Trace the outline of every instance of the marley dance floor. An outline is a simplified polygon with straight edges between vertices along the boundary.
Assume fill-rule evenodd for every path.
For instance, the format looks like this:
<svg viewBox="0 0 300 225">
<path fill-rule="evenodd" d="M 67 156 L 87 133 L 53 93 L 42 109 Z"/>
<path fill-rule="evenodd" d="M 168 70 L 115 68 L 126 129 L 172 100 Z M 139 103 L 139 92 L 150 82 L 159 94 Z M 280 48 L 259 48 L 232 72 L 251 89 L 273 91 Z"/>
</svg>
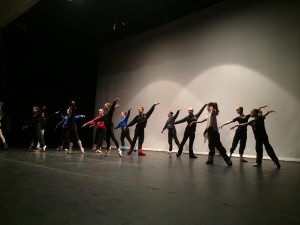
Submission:
<svg viewBox="0 0 300 225">
<path fill-rule="evenodd" d="M 122 158 L 118 157 L 116 149 L 112 149 L 110 156 L 106 157 L 87 151 L 83 156 L 76 148 L 71 156 L 51 148 L 44 152 L 30 152 L 24 149 L 0 150 L 0 225 L 135 225 L 285 225 L 300 225 L 300 163 L 294 162 L 281 162 L 282 168 L 278 170 L 270 160 L 264 160 L 262 168 L 253 168 L 254 159 L 249 159 L 249 163 L 240 163 L 238 158 L 233 158 L 233 167 L 227 167 L 221 157 L 216 157 L 214 166 L 205 164 L 207 156 L 199 155 L 198 159 L 189 159 L 188 154 L 184 154 L 178 159 L 174 153 L 170 155 L 163 152 L 145 151 L 147 156 L 126 155 Z"/>
</svg>

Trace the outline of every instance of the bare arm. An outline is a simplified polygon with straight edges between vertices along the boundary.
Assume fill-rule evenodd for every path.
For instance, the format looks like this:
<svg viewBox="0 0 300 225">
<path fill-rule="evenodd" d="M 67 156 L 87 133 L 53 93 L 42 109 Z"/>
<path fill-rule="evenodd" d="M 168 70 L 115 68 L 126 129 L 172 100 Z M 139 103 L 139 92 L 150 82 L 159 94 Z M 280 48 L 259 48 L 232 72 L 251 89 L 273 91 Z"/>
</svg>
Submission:
<svg viewBox="0 0 300 225">
<path fill-rule="evenodd" d="M 199 121 L 193 121 L 188 125 L 191 126 L 193 124 L 198 123 L 202 123 L 208 120 L 206 119 L 208 118 L 205 118 Z"/>
<path fill-rule="evenodd" d="M 245 123 L 237 124 L 234 126 L 229 129 L 231 130 L 237 127 L 240 127 L 249 125 L 251 123 L 247 122 L 249 123 Z"/>
<path fill-rule="evenodd" d="M 265 106 L 262 106 L 258 108 L 259 110 L 265 108 L 269 106 L 267 105 L 263 105 Z"/>
<path fill-rule="evenodd" d="M 268 111 L 263 115 L 265 117 L 271 113 L 276 113 L 276 111 L 272 110 Z"/>
<path fill-rule="evenodd" d="M 223 124 L 218 128 L 221 128 L 222 130 L 222 127 L 229 124 L 234 122 L 235 121 L 232 120 L 228 121 Z"/>
</svg>

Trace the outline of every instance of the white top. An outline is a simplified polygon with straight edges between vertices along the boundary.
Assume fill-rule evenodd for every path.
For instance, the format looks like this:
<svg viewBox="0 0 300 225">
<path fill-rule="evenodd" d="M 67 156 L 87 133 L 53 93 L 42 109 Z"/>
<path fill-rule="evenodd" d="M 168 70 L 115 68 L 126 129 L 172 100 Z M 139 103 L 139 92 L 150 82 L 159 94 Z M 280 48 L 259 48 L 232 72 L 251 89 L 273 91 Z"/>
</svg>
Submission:
<svg viewBox="0 0 300 225">
<path fill-rule="evenodd" d="M 207 120 L 207 128 L 211 127 L 216 131 L 218 132 L 217 118 L 216 111 L 214 108 L 213 110 L 210 110 L 212 111 L 208 113 Z"/>
</svg>

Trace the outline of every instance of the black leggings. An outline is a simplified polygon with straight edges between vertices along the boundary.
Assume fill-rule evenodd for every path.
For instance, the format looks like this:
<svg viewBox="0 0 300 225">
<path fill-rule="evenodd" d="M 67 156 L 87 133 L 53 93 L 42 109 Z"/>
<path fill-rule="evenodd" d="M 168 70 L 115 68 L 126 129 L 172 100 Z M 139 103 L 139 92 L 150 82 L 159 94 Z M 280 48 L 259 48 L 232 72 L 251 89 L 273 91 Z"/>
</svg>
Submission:
<svg viewBox="0 0 300 225">
<path fill-rule="evenodd" d="M 135 145 L 137 140 L 138 140 L 138 148 L 141 149 L 144 141 L 144 128 L 136 128 L 135 131 L 131 146 L 131 148 L 134 148 Z"/>
<path fill-rule="evenodd" d="M 274 151 L 272 146 L 270 144 L 268 138 L 268 136 L 260 138 L 256 138 L 256 151 L 257 155 L 256 162 L 261 164 L 262 163 L 263 153 L 263 144 L 265 147 L 266 151 L 269 156 L 274 162 L 278 162 L 278 159 Z"/>
<path fill-rule="evenodd" d="M 246 145 L 247 137 L 247 130 L 244 132 L 236 132 L 233 139 L 232 146 L 230 149 L 230 152 L 233 153 L 237 146 L 240 141 L 239 151 L 239 154 L 242 155 L 243 155 Z"/>
<path fill-rule="evenodd" d="M 168 139 L 169 147 L 169 151 L 172 151 L 173 147 L 172 142 L 173 142 L 173 138 L 175 142 L 179 149 L 180 145 L 179 141 L 177 137 L 177 133 L 175 128 L 171 128 L 173 129 L 169 129 L 168 132 Z"/>
<path fill-rule="evenodd" d="M 193 144 L 195 139 L 195 133 L 193 132 L 186 132 L 185 131 L 184 136 L 180 144 L 179 149 L 177 154 L 180 155 L 182 154 L 183 148 L 187 140 L 188 138 L 189 140 L 189 156 L 192 157 L 194 156 L 193 148 Z"/>
<path fill-rule="evenodd" d="M 131 147 L 132 143 L 132 140 L 130 136 L 130 133 L 129 128 L 125 128 L 121 130 L 121 137 L 120 135 L 121 146 L 125 146 L 125 138 L 127 139 L 130 144 Z"/>
<path fill-rule="evenodd" d="M 209 156 L 212 157 L 213 157 L 215 153 L 215 149 L 217 149 L 220 153 L 223 158 L 226 162 L 230 159 L 229 158 L 226 153 L 226 149 L 223 146 L 220 140 L 220 136 L 218 132 L 212 129 L 214 128 L 211 127 L 209 128 L 208 129 L 208 138 Z"/>
</svg>

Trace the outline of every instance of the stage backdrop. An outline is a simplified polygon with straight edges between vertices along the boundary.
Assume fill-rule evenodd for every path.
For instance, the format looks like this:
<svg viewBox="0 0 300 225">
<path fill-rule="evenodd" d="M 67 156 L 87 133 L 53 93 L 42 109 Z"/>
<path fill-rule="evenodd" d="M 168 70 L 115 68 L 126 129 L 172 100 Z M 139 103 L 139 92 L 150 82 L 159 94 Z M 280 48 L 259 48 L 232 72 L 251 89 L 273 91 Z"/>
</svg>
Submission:
<svg viewBox="0 0 300 225">
<path fill-rule="evenodd" d="M 95 107 L 95 115 L 105 102 L 112 102 L 116 97 L 120 98 L 120 107 L 116 109 L 113 120 L 116 125 L 121 118 L 120 111 L 126 111 L 132 105 L 132 111 L 129 121 L 136 115 L 138 107 L 143 106 L 147 112 L 154 102 L 160 102 L 149 119 L 145 133 L 144 149 L 159 150 L 168 150 L 167 132 L 160 134 L 167 119 L 167 112 L 181 109 L 178 120 L 186 116 L 188 107 L 193 107 L 196 114 L 205 103 L 212 101 L 219 103 L 220 113 L 218 117 L 218 125 L 237 117 L 235 109 L 239 106 L 243 106 L 246 114 L 250 113 L 251 109 L 264 105 L 268 105 L 267 110 L 277 110 L 266 118 L 265 123 L 270 142 L 280 159 L 300 161 L 300 57 L 299 6 L 298 1 L 258 0 L 249 1 L 230 1 L 226 3 L 183 18 L 144 33 L 105 47 L 99 50 L 99 67 Z M 198 124 L 194 148 L 195 153 L 208 153 L 208 148 L 202 134 L 207 124 Z M 229 151 L 235 131 L 228 129 L 235 124 L 230 124 L 219 130 L 223 145 Z M 255 141 L 251 127 L 248 127 L 248 138 L 245 155 L 255 157 Z M 182 139 L 186 123 L 176 125 L 178 137 Z M 198 119 L 204 118 L 207 113 L 206 109 Z M 133 137 L 134 127 L 131 127 L 131 136 Z M 121 133 L 116 129 L 116 137 Z M 183 151 L 187 152 L 187 143 Z M 174 150 L 178 151 L 175 143 Z M 238 156 L 238 148 L 235 152 Z"/>
</svg>

